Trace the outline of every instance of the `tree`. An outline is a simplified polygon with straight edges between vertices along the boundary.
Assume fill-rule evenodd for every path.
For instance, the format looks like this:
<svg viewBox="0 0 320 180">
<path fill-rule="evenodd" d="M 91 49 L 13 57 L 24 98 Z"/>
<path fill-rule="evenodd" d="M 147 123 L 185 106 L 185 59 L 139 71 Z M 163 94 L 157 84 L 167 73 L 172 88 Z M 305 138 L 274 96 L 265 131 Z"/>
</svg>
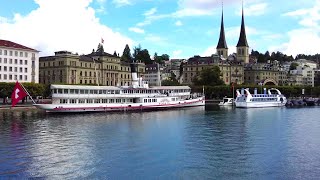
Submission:
<svg viewBox="0 0 320 180">
<path fill-rule="evenodd" d="M 290 70 L 294 70 L 298 68 L 296 67 L 300 65 L 298 64 L 294 62 L 295 63 L 291 63 L 290 68 Z"/>
<path fill-rule="evenodd" d="M 117 56 L 117 52 L 115 50 L 113 55 L 116 56 Z"/>
<path fill-rule="evenodd" d="M 177 86 L 181 84 L 177 81 L 176 76 L 172 71 L 171 73 L 171 77 L 170 75 L 169 79 L 165 80 L 164 79 L 161 83 L 162 86 Z"/>
<path fill-rule="evenodd" d="M 147 49 L 142 49 L 140 45 L 139 46 L 134 48 L 133 58 L 136 62 L 139 61 L 144 62 L 146 64 L 152 64 L 152 61 L 150 57 L 149 53 Z"/>
<path fill-rule="evenodd" d="M 218 66 L 215 66 L 211 68 L 207 68 L 201 71 L 200 74 L 193 79 L 193 83 L 196 85 L 200 86 L 204 85 L 211 86 L 223 85 L 224 84 L 223 80 L 220 79 L 220 74 L 221 74 L 220 70 Z"/>
<path fill-rule="evenodd" d="M 121 57 L 121 61 L 126 62 L 132 62 L 132 58 L 133 59 L 131 54 L 130 49 L 127 43 L 124 49 L 123 53 Z"/>
<path fill-rule="evenodd" d="M 170 58 L 168 54 L 163 54 L 160 56 L 156 55 L 158 54 L 156 52 L 154 56 L 154 61 L 157 63 L 161 64 L 165 64 L 165 61 L 168 61 Z"/>
<path fill-rule="evenodd" d="M 104 53 L 104 48 L 102 44 L 100 43 L 99 42 L 98 47 L 96 51 L 97 53 L 102 54 Z"/>
</svg>

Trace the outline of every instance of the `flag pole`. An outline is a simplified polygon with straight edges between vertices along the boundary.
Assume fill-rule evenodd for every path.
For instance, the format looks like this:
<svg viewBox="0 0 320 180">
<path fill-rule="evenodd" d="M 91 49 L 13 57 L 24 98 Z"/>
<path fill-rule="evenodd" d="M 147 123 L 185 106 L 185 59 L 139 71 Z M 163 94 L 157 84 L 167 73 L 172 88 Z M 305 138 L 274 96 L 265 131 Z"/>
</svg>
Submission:
<svg viewBox="0 0 320 180">
<path fill-rule="evenodd" d="M 32 97 L 23 85 L 24 84 L 19 83 L 24 90 L 33 102 L 33 104 L 37 104 L 36 103 L 33 99 Z"/>
</svg>

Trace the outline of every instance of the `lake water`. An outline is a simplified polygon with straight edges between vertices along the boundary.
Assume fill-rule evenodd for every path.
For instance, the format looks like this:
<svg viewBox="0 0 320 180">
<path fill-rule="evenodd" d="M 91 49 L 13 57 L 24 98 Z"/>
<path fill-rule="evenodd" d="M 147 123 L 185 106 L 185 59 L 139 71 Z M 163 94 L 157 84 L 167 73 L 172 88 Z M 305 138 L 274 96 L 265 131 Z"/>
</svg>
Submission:
<svg viewBox="0 0 320 180">
<path fill-rule="evenodd" d="M 164 111 L 143 112 L 72 114 L 50 114 L 35 110 L 0 111 L 0 179 L 15 178 L 71 179 L 320 179 L 320 107 L 302 108 L 284 108 L 246 109 L 221 108 L 215 105 Z"/>
</svg>

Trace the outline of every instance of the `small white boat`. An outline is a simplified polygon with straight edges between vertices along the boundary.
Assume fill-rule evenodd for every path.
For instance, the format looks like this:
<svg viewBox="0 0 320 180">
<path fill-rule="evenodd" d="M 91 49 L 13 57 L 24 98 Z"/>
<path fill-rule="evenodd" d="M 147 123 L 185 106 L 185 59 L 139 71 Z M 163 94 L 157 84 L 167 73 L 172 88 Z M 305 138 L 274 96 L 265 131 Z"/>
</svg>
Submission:
<svg viewBox="0 0 320 180">
<path fill-rule="evenodd" d="M 224 99 L 217 105 L 222 106 L 232 106 L 234 102 L 234 99 L 233 98 L 229 98 L 225 97 L 226 98 L 222 98 Z"/>
<path fill-rule="evenodd" d="M 262 94 L 258 94 L 256 89 L 255 89 L 253 94 L 250 93 L 249 88 L 245 89 L 241 89 L 241 93 L 237 88 L 236 93 L 237 91 L 237 96 L 235 102 L 236 107 L 245 108 L 252 108 L 271 107 L 281 107 L 285 105 L 287 101 L 286 97 L 283 95 L 281 93 L 278 89 L 274 88 L 269 89 L 268 92 L 265 88 L 263 93 Z"/>
</svg>

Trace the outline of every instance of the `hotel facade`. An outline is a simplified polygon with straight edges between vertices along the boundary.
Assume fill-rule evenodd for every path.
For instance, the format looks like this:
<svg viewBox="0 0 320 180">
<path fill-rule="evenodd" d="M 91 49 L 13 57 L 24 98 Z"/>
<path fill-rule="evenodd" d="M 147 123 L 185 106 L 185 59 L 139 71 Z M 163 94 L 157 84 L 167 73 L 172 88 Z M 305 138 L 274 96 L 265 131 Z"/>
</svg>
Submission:
<svg viewBox="0 0 320 180">
<path fill-rule="evenodd" d="M 108 86 L 123 86 L 131 84 L 131 74 L 130 63 L 120 62 L 120 57 L 103 52 L 92 52 L 91 54 L 83 55 L 74 54 L 68 51 L 57 51 L 54 56 L 40 57 L 40 83 L 47 84 L 96 84 Z M 140 76 L 144 75 L 145 71 L 145 63 L 138 63 L 138 75 Z"/>
<path fill-rule="evenodd" d="M 39 51 L 36 50 L 17 43 L 6 40 L 0 40 L 0 82 L 17 82 L 15 81 L 24 82 L 39 83 Z"/>
</svg>

